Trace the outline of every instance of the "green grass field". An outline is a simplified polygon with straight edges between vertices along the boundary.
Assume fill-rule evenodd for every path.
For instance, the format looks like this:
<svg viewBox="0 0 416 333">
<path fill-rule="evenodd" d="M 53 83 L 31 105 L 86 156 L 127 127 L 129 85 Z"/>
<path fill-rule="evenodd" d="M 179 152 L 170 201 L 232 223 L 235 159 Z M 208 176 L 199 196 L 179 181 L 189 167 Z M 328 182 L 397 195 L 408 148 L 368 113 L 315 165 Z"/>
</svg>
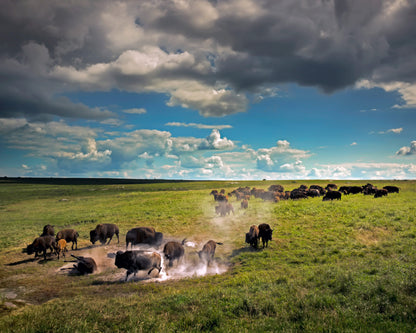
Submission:
<svg viewBox="0 0 416 333">
<path fill-rule="evenodd" d="M 325 186 L 329 181 L 170 182 L 135 184 L 39 184 L 16 183 L 3 179 L 0 183 L 0 332 L 194 332 L 203 331 L 236 332 L 298 331 L 317 332 L 414 332 L 416 325 L 416 213 L 416 181 L 369 181 L 380 188 L 386 185 L 398 185 L 401 193 L 377 199 L 362 194 L 343 196 L 342 201 L 324 202 L 320 198 L 274 203 L 252 198 L 246 211 L 239 209 L 240 203 L 231 198 L 236 214 L 220 218 L 215 215 L 213 197 L 208 194 L 213 189 L 231 191 L 241 185 L 265 189 L 272 184 L 281 184 L 288 190 L 304 185 L 316 184 Z M 196 248 L 186 247 L 186 261 L 189 265 L 196 264 L 196 253 L 209 238 L 225 244 L 216 248 L 216 265 L 228 268 L 221 274 L 177 278 L 122 281 L 126 272 L 110 264 L 95 274 L 84 276 L 73 276 L 60 272 L 60 268 L 68 263 L 53 256 L 48 260 L 34 259 L 21 251 L 41 233 L 44 224 L 53 224 L 56 231 L 65 228 L 74 228 L 79 232 L 78 251 L 69 252 L 78 255 L 88 253 L 103 254 L 125 248 L 125 234 L 131 227 L 152 226 L 166 237 L 196 243 Z M 116 223 L 120 228 L 120 245 L 113 239 L 111 246 L 90 247 L 89 232 L 99 223 Z M 251 224 L 269 223 L 274 230 L 272 241 L 266 249 L 253 250 L 243 241 Z M 334 181 L 338 185 L 364 185 L 368 181 Z"/>
</svg>

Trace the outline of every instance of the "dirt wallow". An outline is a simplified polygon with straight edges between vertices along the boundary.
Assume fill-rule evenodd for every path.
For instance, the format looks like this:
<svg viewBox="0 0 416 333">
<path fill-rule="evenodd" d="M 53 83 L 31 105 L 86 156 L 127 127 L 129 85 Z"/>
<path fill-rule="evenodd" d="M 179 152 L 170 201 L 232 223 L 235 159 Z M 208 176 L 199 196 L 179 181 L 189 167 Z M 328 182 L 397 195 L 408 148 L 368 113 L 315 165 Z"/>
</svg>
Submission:
<svg viewBox="0 0 416 333">
<path fill-rule="evenodd" d="M 221 274 L 228 270 L 229 264 L 220 260 L 219 258 L 214 258 L 208 262 L 199 258 L 198 251 L 203 248 L 204 242 L 200 244 L 189 241 L 184 243 L 185 253 L 184 258 L 179 262 L 175 262 L 171 267 L 163 251 L 163 247 L 155 247 L 145 244 L 135 245 L 132 250 L 128 251 L 121 245 L 116 245 L 92 246 L 78 251 L 77 256 L 71 255 L 74 259 L 65 261 L 63 266 L 55 271 L 59 274 L 64 274 L 74 276 L 86 274 L 91 274 L 95 275 L 95 284 L 110 283 L 120 283 L 130 281 L 160 282 L 172 279 L 180 279 L 210 275 Z M 117 254 L 133 252 L 142 256 L 160 255 L 160 270 L 138 265 L 127 268 L 122 265 L 116 266 L 116 260 Z M 85 271 L 83 259 L 88 258 L 93 259 L 96 265 L 93 271 Z M 166 239 L 166 242 L 175 241 L 171 239 Z"/>
</svg>

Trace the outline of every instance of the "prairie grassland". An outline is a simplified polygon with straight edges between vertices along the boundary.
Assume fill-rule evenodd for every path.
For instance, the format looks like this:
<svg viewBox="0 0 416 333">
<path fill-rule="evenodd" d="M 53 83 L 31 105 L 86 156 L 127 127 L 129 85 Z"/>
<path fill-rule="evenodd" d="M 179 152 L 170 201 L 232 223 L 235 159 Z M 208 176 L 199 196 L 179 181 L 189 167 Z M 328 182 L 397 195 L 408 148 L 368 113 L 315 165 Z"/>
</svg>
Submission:
<svg viewBox="0 0 416 333">
<path fill-rule="evenodd" d="M 378 199 L 360 194 L 344 196 L 341 201 L 323 202 L 321 198 L 274 203 L 252 198 L 247 210 L 241 210 L 239 203 L 231 199 L 236 214 L 224 217 L 216 217 L 211 190 L 224 188 L 227 193 L 241 185 L 266 189 L 270 184 L 280 184 L 289 190 L 304 184 L 326 185 L 328 181 L 254 181 L 250 182 L 191 182 L 187 183 L 59 185 L 0 182 L 0 331 L 27 332 L 184 332 L 207 331 L 230 332 L 267 331 L 399 332 L 414 331 L 416 320 L 416 225 L 415 221 L 416 181 L 369 181 L 380 188 L 386 185 L 398 185 L 402 191 Z M 164 237 L 181 240 L 186 237 L 195 247 L 186 247 L 186 262 L 196 264 L 196 253 L 209 238 L 225 244 L 217 247 L 215 263 L 228 268 L 223 274 L 185 277 L 178 279 L 159 279 L 122 281 L 125 273 L 110 263 L 94 275 L 72 276 L 58 272 L 66 263 L 53 257 L 47 260 L 36 260 L 21 251 L 41 232 L 44 224 L 54 224 L 56 231 L 66 227 L 76 229 L 80 235 L 77 251 L 69 251 L 76 255 L 124 250 L 126 231 L 135 226 L 151 226 L 164 233 Z M 252 250 L 244 241 L 250 224 L 269 223 L 274 230 L 272 241 L 266 249 Z M 120 228 L 120 245 L 114 238 L 110 246 L 90 247 L 89 232 L 99 223 L 116 223 Z M 367 181 L 335 181 L 337 185 L 365 185 Z"/>
</svg>

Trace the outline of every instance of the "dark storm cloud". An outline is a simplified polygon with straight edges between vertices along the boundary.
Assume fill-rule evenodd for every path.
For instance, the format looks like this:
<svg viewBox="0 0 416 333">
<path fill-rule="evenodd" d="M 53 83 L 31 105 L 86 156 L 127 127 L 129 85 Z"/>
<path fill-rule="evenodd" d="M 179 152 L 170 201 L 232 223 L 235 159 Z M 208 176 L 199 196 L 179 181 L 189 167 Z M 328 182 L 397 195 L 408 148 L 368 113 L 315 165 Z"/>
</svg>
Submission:
<svg viewBox="0 0 416 333">
<path fill-rule="evenodd" d="M 89 91 L 119 89 L 137 92 L 159 92 L 170 96 L 169 104 L 197 110 L 204 116 L 220 116 L 245 111 L 248 103 L 247 93 L 261 94 L 262 90 L 277 84 L 294 82 L 301 85 L 317 87 L 329 93 L 352 85 L 361 80 L 369 80 L 376 86 L 396 81 L 414 84 L 416 77 L 416 28 L 416 2 L 401 0 L 370 0 L 366 1 L 340 0 L 307 1 L 242 0 L 212 1 L 202 0 L 184 1 L 42 1 L 22 1 L 3 1 L 0 16 L 0 58 L 3 64 L 0 69 L 0 75 L 5 79 L 0 86 L 0 116 L 45 115 L 71 116 L 96 119 L 110 117 L 109 112 L 74 104 L 67 99 L 57 98 L 67 92 L 85 89 Z M 135 62 L 138 56 L 145 62 Z M 141 69 L 136 73 L 135 65 Z"/>
</svg>

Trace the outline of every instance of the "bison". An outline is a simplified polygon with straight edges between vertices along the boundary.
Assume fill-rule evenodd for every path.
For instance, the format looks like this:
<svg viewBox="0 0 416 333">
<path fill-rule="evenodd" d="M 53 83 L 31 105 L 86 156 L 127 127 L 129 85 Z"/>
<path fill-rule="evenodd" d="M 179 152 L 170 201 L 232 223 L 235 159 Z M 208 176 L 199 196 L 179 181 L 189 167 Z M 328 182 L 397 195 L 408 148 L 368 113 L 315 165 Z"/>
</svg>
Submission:
<svg viewBox="0 0 416 333">
<path fill-rule="evenodd" d="M 101 244 L 105 244 L 108 238 L 109 238 L 107 245 L 108 243 L 109 245 L 115 233 L 116 237 L 117 235 L 118 242 L 119 244 L 119 229 L 117 225 L 113 224 L 98 224 L 95 229 L 90 231 L 90 240 L 92 244 L 95 244 L 95 242 L 100 241 Z"/>
<path fill-rule="evenodd" d="M 241 209 L 247 209 L 248 207 L 248 201 L 245 199 L 244 198 L 241 202 Z"/>
<path fill-rule="evenodd" d="M 201 260 L 207 263 L 207 265 L 210 265 L 214 258 L 216 247 L 217 243 L 218 245 L 222 245 L 223 243 L 212 241 L 214 240 L 209 240 L 203 247 L 201 251 L 198 252 L 198 255 Z"/>
<path fill-rule="evenodd" d="M 128 245 L 131 244 L 131 248 L 137 244 L 142 244 L 153 245 L 157 247 L 162 243 L 163 238 L 163 234 L 160 232 L 156 232 L 153 227 L 138 227 L 129 230 L 126 235 L 126 250 L 128 249 Z"/>
<path fill-rule="evenodd" d="M 71 249 L 74 250 L 74 244 L 76 249 L 77 249 L 77 239 L 79 236 L 78 232 L 76 230 L 72 229 L 63 229 L 56 234 L 56 241 L 58 241 L 61 239 L 65 239 L 66 242 L 72 242 L 72 244 Z"/>
<path fill-rule="evenodd" d="M 41 235 L 39 236 L 55 236 L 54 226 L 53 226 L 49 224 L 48 224 L 43 227 L 43 231 Z"/>
<path fill-rule="evenodd" d="M 399 187 L 395 186 L 384 186 L 383 189 L 387 190 L 388 193 L 399 193 Z"/>
<path fill-rule="evenodd" d="M 163 251 L 164 254 L 166 259 L 169 260 L 169 267 L 172 267 L 174 260 L 180 261 L 180 260 L 184 255 L 184 248 L 185 240 L 187 239 L 185 239 L 180 243 L 176 241 L 170 241 L 165 244 Z"/>
<path fill-rule="evenodd" d="M 234 209 L 231 203 L 225 202 L 219 202 L 219 206 L 215 206 L 215 211 L 218 215 L 222 216 L 226 216 L 226 215 L 231 213 L 231 211 L 234 215 Z"/>
<path fill-rule="evenodd" d="M 331 200 L 331 201 L 336 199 L 337 200 L 341 200 L 341 192 L 337 191 L 328 191 L 323 198 L 322 202 L 323 201 L 327 201 Z"/>
<path fill-rule="evenodd" d="M 246 233 L 246 238 L 245 242 L 251 245 L 252 247 L 257 248 L 258 245 L 259 231 L 258 227 L 256 225 L 252 225 L 250 228 L 248 233 Z"/>
<path fill-rule="evenodd" d="M 61 239 L 57 242 L 55 250 L 58 256 L 58 261 L 60 257 L 60 252 L 65 258 L 65 252 L 67 252 L 67 248 L 66 247 L 67 243 L 65 239 Z"/>
<path fill-rule="evenodd" d="M 378 198 L 383 196 L 387 196 L 388 194 L 388 193 L 387 189 L 380 189 L 376 190 L 376 191 L 374 195 L 374 198 Z"/>
<path fill-rule="evenodd" d="M 78 260 L 77 264 L 72 265 L 81 275 L 94 273 L 97 269 L 97 267 L 96 263 L 94 259 L 90 257 L 76 256 L 72 254 L 70 255 Z"/>
<path fill-rule="evenodd" d="M 147 252 L 135 250 L 130 251 L 124 251 L 126 252 L 118 251 L 115 260 L 115 265 L 119 268 L 125 268 L 127 271 L 125 281 L 127 281 L 130 274 L 134 273 L 134 277 L 138 271 L 148 269 L 148 276 L 156 268 L 160 274 L 161 268 L 161 257 L 159 253 L 155 252 Z"/>
<path fill-rule="evenodd" d="M 263 248 L 268 246 L 268 241 L 271 241 L 272 239 L 272 235 L 273 229 L 271 229 L 270 225 L 265 223 L 263 223 L 258 226 L 259 233 L 258 234 L 262 241 L 263 247 Z"/>
<path fill-rule="evenodd" d="M 40 236 L 35 239 L 32 243 L 32 244 L 28 245 L 26 249 L 23 250 L 23 252 L 28 254 L 29 255 L 35 253 L 35 258 L 37 257 L 39 253 L 43 252 L 44 260 L 46 260 L 46 253 L 49 248 L 51 251 L 51 255 L 54 251 L 56 254 L 56 242 L 54 237 L 52 236 Z"/>
</svg>

